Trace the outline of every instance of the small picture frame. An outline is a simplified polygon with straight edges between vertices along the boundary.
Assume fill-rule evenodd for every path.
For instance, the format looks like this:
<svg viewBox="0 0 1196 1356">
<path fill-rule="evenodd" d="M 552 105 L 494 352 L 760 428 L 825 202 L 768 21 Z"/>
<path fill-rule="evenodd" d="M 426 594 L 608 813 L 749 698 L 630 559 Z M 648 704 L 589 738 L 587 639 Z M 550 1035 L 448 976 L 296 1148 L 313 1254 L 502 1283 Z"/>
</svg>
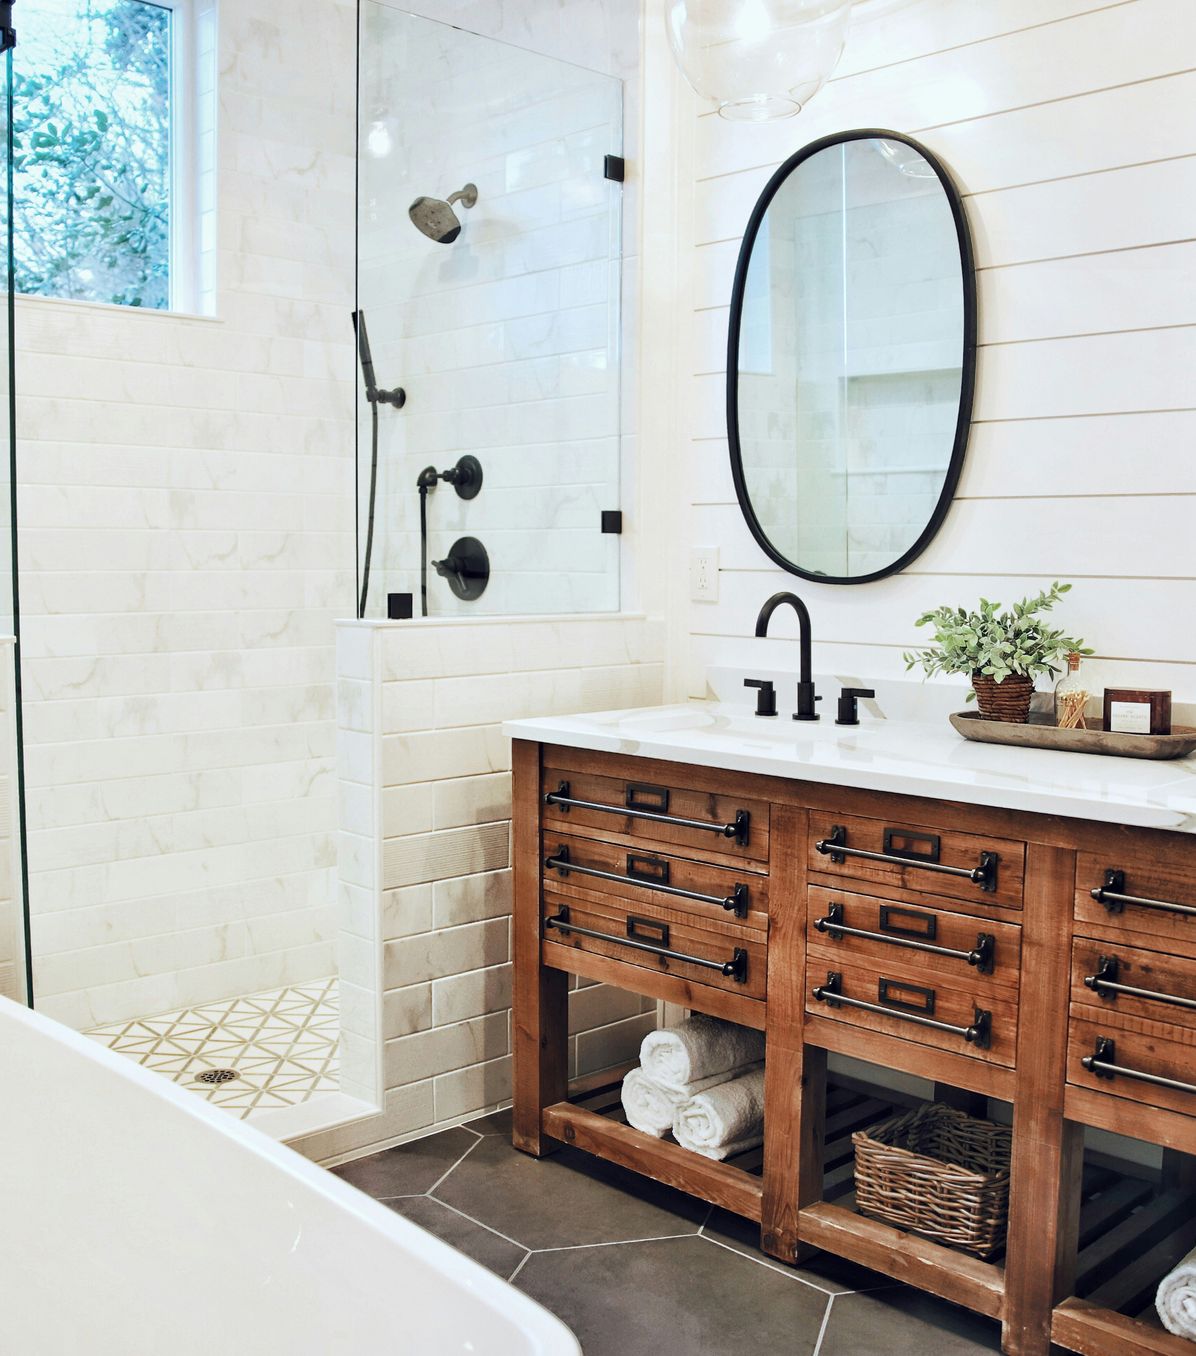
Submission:
<svg viewBox="0 0 1196 1356">
<path fill-rule="evenodd" d="M 1107 688 L 1104 693 L 1104 728 L 1106 732 L 1169 735 L 1172 730 L 1172 691 Z"/>
</svg>

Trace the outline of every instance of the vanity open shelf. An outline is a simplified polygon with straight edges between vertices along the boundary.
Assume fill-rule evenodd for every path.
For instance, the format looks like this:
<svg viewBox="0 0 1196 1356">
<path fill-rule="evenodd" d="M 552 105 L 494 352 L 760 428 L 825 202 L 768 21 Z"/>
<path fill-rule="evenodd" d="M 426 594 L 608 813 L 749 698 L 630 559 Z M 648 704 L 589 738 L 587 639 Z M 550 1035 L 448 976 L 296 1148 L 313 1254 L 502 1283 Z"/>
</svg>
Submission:
<svg viewBox="0 0 1196 1356">
<path fill-rule="evenodd" d="M 1046 1356 L 1052 1340 L 1085 1356 L 1177 1355 L 1191 1346 L 1142 1316 L 1153 1286 L 1196 1240 L 1196 1086 L 1189 1083 L 1196 1041 L 1196 835 L 912 796 L 517 737 L 514 748 L 515 1145 L 538 1155 L 565 1141 L 759 1222 L 763 1250 L 790 1264 L 821 1248 L 999 1320 L 1009 1356 Z M 567 985 L 571 973 L 762 1030 L 766 1034 L 764 1148 L 718 1163 L 627 1126 L 615 1077 L 570 1100 L 566 1075 Z M 851 1134 L 885 1119 L 904 1096 L 827 1076 L 831 1053 L 918 1077 L 934 1085 L 936 1097 L 982 1115 L 988 1098 L 1013 1108 L 1009 1240 L 1005 1253 L 988 1262 L 856 1212 Z M 1165 1147 L 1164 1174 L 1084 1156 L 1085 1126 Z"/>
</svg>

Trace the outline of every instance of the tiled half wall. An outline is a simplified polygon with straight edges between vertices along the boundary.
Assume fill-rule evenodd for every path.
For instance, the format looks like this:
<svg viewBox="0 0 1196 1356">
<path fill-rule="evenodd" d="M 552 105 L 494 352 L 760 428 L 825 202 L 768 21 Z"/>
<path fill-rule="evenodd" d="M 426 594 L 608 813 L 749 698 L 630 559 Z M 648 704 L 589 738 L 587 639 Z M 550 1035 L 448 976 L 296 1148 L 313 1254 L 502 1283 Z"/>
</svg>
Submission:
<svg viewBox="0 0 1196 1356">
<path fill-rule="evenodd" d="M 651 704 L 662 700 L 662 624 L 632 616 L 584 619 L 340 623 L 337 638 L 337 701 L 340 810 L 339 897 L 341 914 L 342 1092 L 381 1107 L 380 1114 L 299 1142 L 302 1151 L 322 1161 L 410 1136 L 503 1103 L 510 1098 L 510 746 L 500 722 L 518 716 Z M 570 994 L 570 1072 L 590 1072 L 629 1057 L 655 1020 L 654 1003 L 596 984 Z"/>
</svg>

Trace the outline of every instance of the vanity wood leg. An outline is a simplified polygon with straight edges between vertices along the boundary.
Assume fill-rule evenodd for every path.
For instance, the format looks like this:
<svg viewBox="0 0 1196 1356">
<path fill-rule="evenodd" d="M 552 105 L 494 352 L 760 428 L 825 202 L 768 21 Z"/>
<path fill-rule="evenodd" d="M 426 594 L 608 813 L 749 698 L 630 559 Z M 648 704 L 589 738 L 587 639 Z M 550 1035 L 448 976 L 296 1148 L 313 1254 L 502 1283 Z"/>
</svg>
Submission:
<svg viewBox="0 0 1196 1356">
<path fill-rule="evenodd" d="M 542 1133 L 542 1108 L 566 1099 L 568 1083 L 568 977 L 564 972 L 541 966 L 540 828 L 541 782 L 538 745 L 524 741 L 513 742 L 514 799 L 512 812 L 514 893 L 512 927 L 513 983 L 512 1014 L 513 1086 L 513 1146 L 538 1157 L 561 1147 L 556 1141 Z"/>
<path fill-rule="evenodd" d="M 1162 1158 L 1161 1183 L 1166 1188 L 1196 1192 L 1196 1156 L 1168 1148 L 1164 1148 Z"/>
<path fill-rule="evenodd" d="M 808 827 L 807 813 L 785 806 L 775 809 L 772 824 L 772 862 L 769 927 L 763 1179 L 761 1250 L 792 1265 L 800 1258 L 798 1211 L 822 1197 L 826 1080 L 826 1056 L 823 1050 L 803 1046 L 806 875 L 804 851 Z"/>
<path fill-rule="evenodd" d="M 1005 1294 L 1002 1321 L 1002 1349 L 1010 1356 L 1048 1356 L 1053 1307 L 1073 1291 L 1076 1258 L 1083 1150 L 1083 1128 L 1063 1118 L 1068 1023 L 1069 976 L 1058 960 L 1068 954 L 1071 920 L 1069 911 L 1059 906 L 1073 888 L 1075 857 L 1070 851 L 1033 844 L 1028 847 L 1027 882 L 1032 882 L 1025 900 L 1017 1057 L 1018 1077 L 1013 1129 L 1009 1234 L 1012 1243 L 1005 1261 Z"/>
</svg>

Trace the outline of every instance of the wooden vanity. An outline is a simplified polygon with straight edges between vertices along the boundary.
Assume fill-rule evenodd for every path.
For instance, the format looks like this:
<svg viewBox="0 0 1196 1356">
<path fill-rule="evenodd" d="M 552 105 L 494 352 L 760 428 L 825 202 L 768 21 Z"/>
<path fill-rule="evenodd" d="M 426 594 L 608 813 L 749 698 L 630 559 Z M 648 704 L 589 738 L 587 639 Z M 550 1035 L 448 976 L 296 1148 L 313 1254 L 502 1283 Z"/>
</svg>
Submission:
<svg viewBox="0 0 1196 1356">
<path fill-rule="evenodd" d="M 515 1145 L 537 1155 L 564 1141 L 760 1222 L 763 1250 L 789 1263 L 822 1248 L 1002 1321 L 1005 1352 L 1045 1356 L 1051 1341 L 1088 1356 L 1194 1352 L 1143 1312 L 1159 1278 L 1196 1240 L 1196 836 L 983 807 L 522 740 L 514 741 L 514 973 Z M 1004 1257 L 990 1264 L 860 1216 L 852 1207 L 848 1101 L 827 1087 L 828 1051 L 933 1080 L 937 1098 L 983 1113 L 987 1097 L 1013 1105 L 1013 1151 L 1009 1241 Z M 566 1063 L 567 989 L 573 974 L 764 1030 L 767 1043 L 764 1151 L 717 1163 L 631 1129 L 616 1115 L 617 1075 L 569 1089 Z M 1086 1125 L 1165 1146 L 1163 1171 L 1126 1175 L 1083 1146 Z"/>
</svg>

